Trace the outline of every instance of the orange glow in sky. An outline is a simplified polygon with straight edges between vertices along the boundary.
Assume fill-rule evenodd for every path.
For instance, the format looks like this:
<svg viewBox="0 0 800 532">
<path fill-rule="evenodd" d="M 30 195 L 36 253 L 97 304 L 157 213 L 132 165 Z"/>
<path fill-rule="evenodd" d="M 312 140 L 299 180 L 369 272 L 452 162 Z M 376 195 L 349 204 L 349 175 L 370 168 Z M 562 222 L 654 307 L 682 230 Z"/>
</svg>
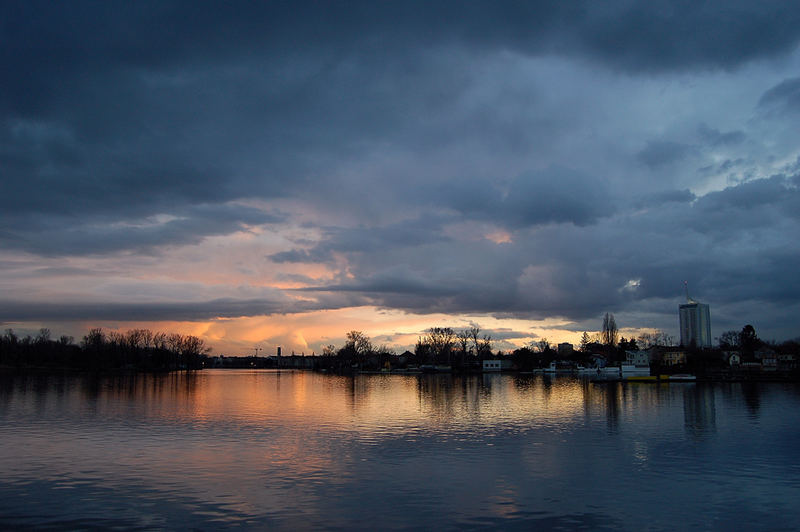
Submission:
<svg viewBox="0 0 800 532">
<path fill-rule="evenodd" d="M 134 328 L 147 328 L 152 330 L 194 335 L 204 340 L 212 349 L 212 353 L 239 356 L 252 354 L 257 346 L 261 355 L 272 355 L 280 345 L 284 354 L 319 354 L 326 345 L 343 346 L 347 331 L 358 330 L 368 335 L 376 347 L 383 345 L 398 352 L 412 348 L 429 327 L 439 326 L 462 330 L 475 324 L 492 337 L 493 349 L 507 351 L 530 344 L 544 337 L 553 345 L 564 341 L 579 345 L 582 333 L 569 330 L 570 321 L 556 319 L 528 320 L 487 316 L 434 314 L 424 315 L 370 307 L 351 307 L 342 309 L 234 318 L 222 318 L 198 322 L 180 321 L 138 322 L 99 322 L 83 323 L 78 331 L 66 331 L 78 340 L 91 327 L 123 331 Z M 622 337 L 635 337 L 640 333 L 639 329 L 627 328 L 620 331 Z M 56 336 L 62 333 L 56 326 L 52 332 Z M 29 324 L 34 330 L 39 325 Z"/>
</svg>

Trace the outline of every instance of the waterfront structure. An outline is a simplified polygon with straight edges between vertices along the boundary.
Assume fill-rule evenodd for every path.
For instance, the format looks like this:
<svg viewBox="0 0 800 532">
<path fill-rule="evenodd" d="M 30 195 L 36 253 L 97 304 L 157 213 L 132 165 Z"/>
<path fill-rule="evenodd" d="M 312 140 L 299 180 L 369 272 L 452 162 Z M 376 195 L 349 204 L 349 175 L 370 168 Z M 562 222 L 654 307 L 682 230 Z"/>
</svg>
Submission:
<svg viewBox="0 0 800 532">
<path fill-rule="evenodd" d="M 712 343 L 709 305 L 698 302 L 689 297 L 687 286 L 686 291 L 687 303 L 679 305 L 680 333 L 681 346 L 687 347 L 710 348 Z"/>
<path fill-rule="evenodd" d="M 682 350 L 667 350 L 662 353 L 661 358 L 661 366 L 672 366 L 685 364 L 687 359 L 686 352 Z"/>
<path fill-rule="evenodd" d="M 737 351 L 724 351 L 723 354 L 723 360 L 731 367 L 739 367 L 741 363 L 741 354 Z"/>
<path fill-rule="evenodd" d="M 505 371 L 513 369 L 513 364 L 511 360 L 501 359 L 488 359 L 483 361 L 482 366 L 482 372 L 496 372 Z"/>
<path fill-rule="evenodd" d="M 640 367 L 649 367 L 650 362 L 649 353 L 646 351 L 635 351 L 625 350 L 626 364 L 635 366 Z"/>
<path fill-rule="evenodd" d="M 574 347 L 571 343 L 567 342 L 563 342 L 565 343 L 559 343 L 557 346 L 557 351 L 559 355 L 566 355 L 570 354 L 574 351 Z"/>
</svg>

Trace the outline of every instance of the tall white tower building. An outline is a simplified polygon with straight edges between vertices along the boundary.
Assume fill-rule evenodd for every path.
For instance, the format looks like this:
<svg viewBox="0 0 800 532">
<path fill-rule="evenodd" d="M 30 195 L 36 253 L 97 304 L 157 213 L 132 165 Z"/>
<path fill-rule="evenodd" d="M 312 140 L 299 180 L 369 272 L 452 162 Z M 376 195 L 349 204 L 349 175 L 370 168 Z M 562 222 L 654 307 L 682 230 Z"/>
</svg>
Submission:
<svg viewBox="0 0 800 532">
<path fill-rule="evenodd" d="M 689 297 L 687 283 L 686 288 L 686 295 L 687 303 L 679 305 L 680 333 L 680 337 L 681 345 L 688 347 L 692 346 L 702 348 L 711 348 L 711 334 L 709 305 L 697 302 Z"/>
</svg>

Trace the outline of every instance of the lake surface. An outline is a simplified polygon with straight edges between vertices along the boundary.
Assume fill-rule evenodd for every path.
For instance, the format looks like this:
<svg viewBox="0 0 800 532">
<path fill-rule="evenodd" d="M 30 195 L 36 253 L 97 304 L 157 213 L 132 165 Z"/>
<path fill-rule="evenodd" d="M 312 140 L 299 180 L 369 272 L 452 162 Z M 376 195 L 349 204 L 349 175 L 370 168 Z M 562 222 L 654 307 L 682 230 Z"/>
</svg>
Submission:
<svg viewBox="0 0 800 532">
<path fill-rule="evenodd" d="M 151 529 L 394 529 L 681 530 L 799 530 L 800 524 L 800 385 L 775 383 L 696 384 L 594 384 L 571 378 L 499 375 L 457 377 L 378 375 L 342 377 L 306 372 L 207 370 L 193 374 L 145 375 L 116 377 L 62 376 L 0 377 L 0 529 Z"/>
</svg>

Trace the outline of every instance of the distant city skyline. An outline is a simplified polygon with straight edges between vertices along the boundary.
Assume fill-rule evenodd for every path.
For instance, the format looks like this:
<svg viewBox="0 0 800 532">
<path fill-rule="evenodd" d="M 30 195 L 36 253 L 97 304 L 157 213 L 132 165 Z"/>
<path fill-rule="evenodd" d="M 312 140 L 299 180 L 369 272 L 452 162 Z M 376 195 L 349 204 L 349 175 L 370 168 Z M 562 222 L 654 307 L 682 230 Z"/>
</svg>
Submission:
<svg viewBox="0 0 800 532">
<path fill-rule="evenodd" d="M 42 2 L 33 0 L 0 5 L 0 38 L 5 54 L 0 100 L 0 328 L 35 334 L 42 327 L 80 339 L 92 326 L 116 330 L 145 328 L 197 336 L 221 354 L 248 354 L 255 350 L 318 353 L 328 344 L 342 345 L 348 330 L 362 330 L 378 345 L 405 350 L 430 326 L 465 328 L 477 323 L 503 351 L 541 340 L 578 344 L 583 331 L 599 332 L 605 312 L 614 314 L 622 338 L 660 330 L 677 338 L 681 282 L 688 280 L 698 300 L 713 306 L 713 334 L 753 325 L 761 338 L 783 340 L 800 336 L 796 316 L 800 314 L 800 128 L 800 7 L 794 4 L 717 1 L 699 3 L 335 2 L 198 3 L 194 2 Z"/>
</svg>

